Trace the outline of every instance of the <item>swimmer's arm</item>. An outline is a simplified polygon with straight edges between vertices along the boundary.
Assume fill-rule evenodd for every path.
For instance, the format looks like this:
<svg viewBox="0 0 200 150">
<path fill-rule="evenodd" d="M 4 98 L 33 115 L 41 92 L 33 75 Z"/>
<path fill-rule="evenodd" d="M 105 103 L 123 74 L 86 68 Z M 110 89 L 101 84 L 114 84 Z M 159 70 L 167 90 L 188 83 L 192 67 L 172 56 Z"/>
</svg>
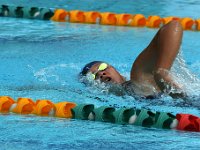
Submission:
<svg viewBox="0 0 200 150">
<path fill-rule="evenodd" d="M 163 92 L 167 93 L 174 98 L 184 98 L 186 94 L 180 85 L 174 81 L 172 76 L 170 75 L 169 71 L 175 59 L 176 58 L 179 51 L 182 39 L 183 31 L 182 27 L 180 23 L 176 21 L 175 21 L 168 23 L 166 26 L 161 29 L 158 35 L 157 40 L 155 44 L 157 44 L 156 51 L 156 59 L 154 67 L 152 71 L 154 72 L 154 78 L 157 84 Z"/>
<path fill-rule="evenodd" d="M 161 90 L 163 92 L 168 94 L 173 98 L 183 98 L 187 97 L 186 94 L 183 89 L 181 85 L 174 81 L 173 78 L 167 69 L 159 68 L 152 74 L 154 74 L 154 78 L 157 84 Z"/>
</svg>

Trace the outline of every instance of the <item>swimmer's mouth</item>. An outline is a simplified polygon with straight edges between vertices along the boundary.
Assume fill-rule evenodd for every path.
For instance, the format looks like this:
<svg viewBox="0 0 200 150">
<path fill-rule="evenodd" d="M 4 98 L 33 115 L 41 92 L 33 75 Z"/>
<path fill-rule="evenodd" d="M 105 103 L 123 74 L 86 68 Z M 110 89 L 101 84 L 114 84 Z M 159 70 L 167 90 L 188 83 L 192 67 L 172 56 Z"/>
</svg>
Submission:
<svg viewBox="0 0 200 150">
<path fill-rule="evenodd" d="M 106 82 L 110 82 L 111 80 L 110 76 L 109 78 L 108 76 L 105 81 Z"/>
</svg>

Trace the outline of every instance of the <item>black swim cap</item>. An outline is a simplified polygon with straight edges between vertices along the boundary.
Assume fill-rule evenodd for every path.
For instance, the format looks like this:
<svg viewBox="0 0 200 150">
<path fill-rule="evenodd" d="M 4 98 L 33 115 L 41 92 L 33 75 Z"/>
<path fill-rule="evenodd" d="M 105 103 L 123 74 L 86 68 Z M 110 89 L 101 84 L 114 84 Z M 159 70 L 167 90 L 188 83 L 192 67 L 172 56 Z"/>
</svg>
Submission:
<svg viewBox="0 0 200 150">
<path fill-rule="evenodd" d="M 93 61 L 85 65 L 80 73 L 80 75 L 85 76 L 93 65 L 97 63 L 102 63 L 102 61 Z"/>
</svg>

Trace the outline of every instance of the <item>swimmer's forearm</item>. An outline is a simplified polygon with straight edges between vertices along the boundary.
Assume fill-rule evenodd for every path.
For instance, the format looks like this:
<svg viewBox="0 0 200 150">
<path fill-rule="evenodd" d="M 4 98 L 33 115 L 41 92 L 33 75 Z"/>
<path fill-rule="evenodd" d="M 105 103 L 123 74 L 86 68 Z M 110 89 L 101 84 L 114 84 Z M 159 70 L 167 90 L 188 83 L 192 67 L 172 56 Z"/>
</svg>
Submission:
<svg viewBox="0 0 200 150">
<path fill-rule="evenodd" d="M 179 84 L 173 80 L 168 70 L 164 69 L 157 69 L 154 73 L 154 78 L 161 91 L 165 93 L 168 93 L 171 97 L 176 98 L 182 98 L 186 96 L 185 92 L 183 90 Z"/>
<path fill-rule="evenodd" d="M 169 88 L 167 86 L 173 87 L 177 89 L 181 89 L 181 86 L 173 80 L 171 76 L 168 72 L 169 71 L 164 70 L 166 71 L 159 71 L 161 70 L 157 71 L 154 73 L 154 78 L 156 82 L 161 89 L 162 90 L 167 89 L 165 88 Z"/>
</svg>

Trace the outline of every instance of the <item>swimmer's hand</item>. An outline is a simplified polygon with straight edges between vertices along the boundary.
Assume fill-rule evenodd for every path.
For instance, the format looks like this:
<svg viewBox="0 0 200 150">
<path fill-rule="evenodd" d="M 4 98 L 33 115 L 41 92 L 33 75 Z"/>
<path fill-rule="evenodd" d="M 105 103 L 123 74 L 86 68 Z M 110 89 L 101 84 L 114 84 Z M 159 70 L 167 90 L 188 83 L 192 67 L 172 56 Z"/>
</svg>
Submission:
<svg viewBox="0 0 200 150">
<path fill-rule="evenodd" d="M 172 98 L 177 99 L 182 98 L 180 99 L 186 100 L 188 97 L 186 93 L 182 91 L 183 92 L 169 92 L 169 94 Z"/>
</svg>

